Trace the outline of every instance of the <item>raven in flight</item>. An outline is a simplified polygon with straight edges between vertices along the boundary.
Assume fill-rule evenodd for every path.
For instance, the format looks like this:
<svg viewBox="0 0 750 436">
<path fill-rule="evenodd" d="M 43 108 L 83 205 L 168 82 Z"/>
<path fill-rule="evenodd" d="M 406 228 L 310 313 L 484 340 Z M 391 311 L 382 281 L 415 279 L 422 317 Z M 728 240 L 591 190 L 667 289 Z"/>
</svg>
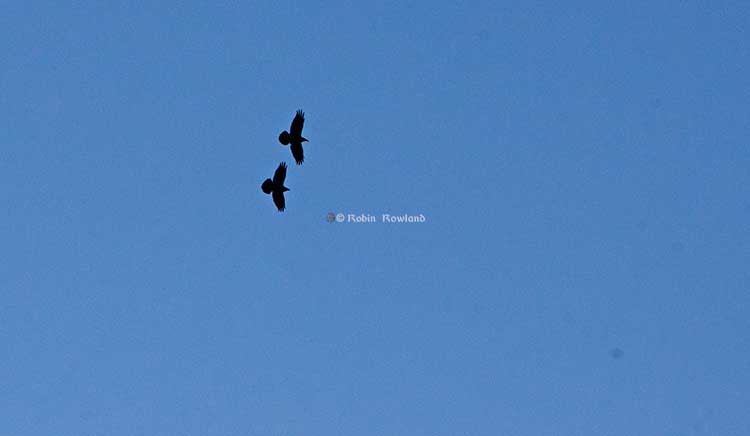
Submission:
<svg viewBox="0 0 750 436">
<path fill-rule="evenodd" d="M 285 180 L 287 167 L 285 162 L 281 162 L 275 172 L 273 178 L 273 180 L 269 178 L 264 181 L 261 186 L 262 191 L 267 194 L 272 194 L 272 199 L 279 212 L 285 211 L 285 203 L 284 192 L 289 191 L 287 187 L 283 186 Z"/>
<path fill-rule="evenodd" d="M 290 131 L 283 131 L 279 136 L 279 142 L 284 145 L 288 145 L 291 144 L 291 151 L 295 160 L 298 165 L 302 164 L 304 160 L 304 155 L 302 145 L 303 142 L 307 142 L 308 140 L 302 136 L 302 131 L 304 123 L 304 112 L 301 110 L 297 110 L 296 114 L 291 124 Z"/>
</svg>

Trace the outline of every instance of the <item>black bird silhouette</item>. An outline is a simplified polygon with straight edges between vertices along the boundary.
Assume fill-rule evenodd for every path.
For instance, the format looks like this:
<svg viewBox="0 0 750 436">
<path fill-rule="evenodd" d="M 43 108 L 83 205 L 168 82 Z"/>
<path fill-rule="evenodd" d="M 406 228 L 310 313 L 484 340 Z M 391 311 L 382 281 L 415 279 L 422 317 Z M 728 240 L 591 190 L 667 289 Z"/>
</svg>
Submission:
<svg viewBox="0 0 750 436">
<path fill-rule="evenodd" d="M 264 181 L 261 186 L 262 191 L 267 194 L 272 194 L 272 199 L 279 212 L 285 211 L 285 203 L 284 192 L 289 191 L 287 187 L 283 186 L 285 180 L 287 167 L 285 162 L 281 162 L 275 172 L 273 178 L 273 180 L 269 178 Z"/>
<path fill-rule="evenodd" d="M 304 142 L 309 142 L 306 138 L 302 137 L 302 131 L 304 123 L 304 112 L 301 110 L 297 110 L 296 114 L 291 124 L 290 131 L 283 131 L 279 136 L 279 142 L 284 145 L 288 145 L 291 144 L 291 151 L 295 160 L 298 165 L 302 164 L 304 160 L 304 154 L 302 144 Z"/>
</svg>

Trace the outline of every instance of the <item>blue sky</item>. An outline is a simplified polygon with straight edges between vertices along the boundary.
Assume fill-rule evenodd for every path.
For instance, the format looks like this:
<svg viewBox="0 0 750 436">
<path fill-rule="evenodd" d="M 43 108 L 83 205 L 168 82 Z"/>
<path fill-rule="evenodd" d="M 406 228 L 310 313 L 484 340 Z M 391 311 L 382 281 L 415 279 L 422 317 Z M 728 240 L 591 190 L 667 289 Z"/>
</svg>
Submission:
<svg viewBox="0 0 750 436">
<path fill-rule="evenodd" d="M 0 198 L 4 205 L 0 229 L 0 435 L 641 435 L 750 435 L 749 201 L 750 9 L 744 2 L 526 3 L 329 2 L 324 6 L 300 2 L 64 3 L 3 2 L 0 11 Z M 299 107 L 306 111 L 306 162 L 298 167 L 276 139 Z M 425 214 L 420 224 L 326 223 L 326 213 Z M 280 215 L 259 185 L 283 161 L 289 162 L 287 211 Z"/>
</svg>

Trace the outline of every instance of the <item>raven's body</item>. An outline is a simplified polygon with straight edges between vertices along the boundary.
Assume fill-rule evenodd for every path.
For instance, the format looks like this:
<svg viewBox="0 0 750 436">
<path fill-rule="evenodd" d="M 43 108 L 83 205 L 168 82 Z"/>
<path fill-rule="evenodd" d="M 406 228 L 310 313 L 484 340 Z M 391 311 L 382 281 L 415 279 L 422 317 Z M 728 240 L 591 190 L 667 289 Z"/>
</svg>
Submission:
<svg viewBox="0 0 750 436">
<path fill-rule="evenodd" d="M 289 132 L 283 131 L 279 136 L 279 142 L 284 145 L 289 145 L 295 161 L 298 165 L 302 164 L 304 160 L 304 153 L 302 145 L 303 142 L 308 142 L 308 140 L 302 136 L 302 131 L 304 123 L 304 113 L 299 109 L 296 113 L 291 125 Z"/>
<path fill-rule="evenodd" d="M 283 185 L 286 177 L 286 162 L 280 163 L 273 176 L 273 180 L 269 178 L 264 181 L 261 186 L 262 191 L 267 194 L 271 194 L 273 201 L 279 212 L 285 211 L 285 202 L 284 193 L 290 190 Z"/>
</svg>

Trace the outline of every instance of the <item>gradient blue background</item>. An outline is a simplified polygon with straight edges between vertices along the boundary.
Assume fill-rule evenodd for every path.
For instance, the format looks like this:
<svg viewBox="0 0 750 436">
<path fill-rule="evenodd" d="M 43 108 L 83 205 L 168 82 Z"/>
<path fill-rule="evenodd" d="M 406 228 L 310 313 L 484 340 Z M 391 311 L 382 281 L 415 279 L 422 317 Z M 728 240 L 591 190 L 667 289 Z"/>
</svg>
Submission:
<svg viewBox="0 0 750 436">
<path fill-rule="evenodd" d="M 532 2 L 408 3 L 173 2 L 10 2 L 0 4 L 0 431 L 1 435 L 675 435 L 750 435 L 750 247 L 749 5 L 745 2 Z M 287 212 L 279 214 L 258 186 L 291 153 L 276 140 L 299 107 L 307 112 L 305 165 L 288 170 Z M 327 212 L 425 214 L 424 224 L 328 224 Z"/>
</svg>

